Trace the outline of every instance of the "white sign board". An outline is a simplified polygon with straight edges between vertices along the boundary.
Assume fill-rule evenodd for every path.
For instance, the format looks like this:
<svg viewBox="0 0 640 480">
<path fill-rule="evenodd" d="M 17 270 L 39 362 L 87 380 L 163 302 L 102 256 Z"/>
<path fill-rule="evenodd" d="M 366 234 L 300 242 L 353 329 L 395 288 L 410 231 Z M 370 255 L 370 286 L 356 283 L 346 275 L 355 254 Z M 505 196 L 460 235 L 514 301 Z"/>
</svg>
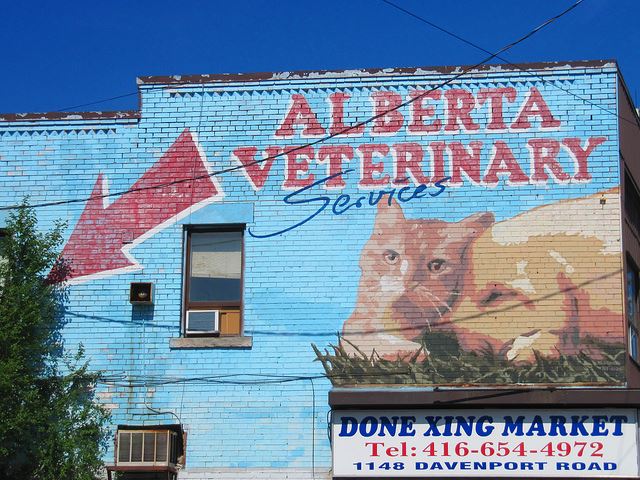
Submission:
<svg viewBox="0 0 640 480">
<path fill-rule="evenodd" d="M 640 472 L 638 462 L 638 436 L 637 413 L 636 409 L 480 409 L 468 410 L 452 410 L 334 411 L 332 417 L 333 472 L 335 477 L 507 477 L 511 478 L 532 477 L 637 477 Z"/>
</svg>

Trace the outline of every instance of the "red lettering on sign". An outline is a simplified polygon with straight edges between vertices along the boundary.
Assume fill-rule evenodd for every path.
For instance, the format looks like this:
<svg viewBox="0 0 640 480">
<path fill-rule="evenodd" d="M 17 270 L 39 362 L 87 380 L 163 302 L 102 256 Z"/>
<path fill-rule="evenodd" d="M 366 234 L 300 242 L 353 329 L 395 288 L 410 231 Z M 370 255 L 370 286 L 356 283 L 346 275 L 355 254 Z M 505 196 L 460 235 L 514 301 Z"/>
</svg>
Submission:
<svg viewBox="0 0 640 480">
<path fill-rule="evenodd" d="M 283 184 L 283 188 L 288 189 L 301 188 L 309 185 L 314 182 L 314 175 L 309 173 L 310 161 L 314 159 L 314 149 L 310 146 L 301 147 L 290 147 L 290 152 L 285 155 L 286 160 L 285 173 L 285 179 Z M 306 176 L 300 177 L 301 173 Z"/>
<path fill-rule="evenodd" d="M 305 97 L 300 94 L 293 94 L 291 98 L 291 103 L 288 112 L 279 128 L 275 131 L 275 136 L 279 138 L 290 138 L 294 136 L 294 126 L 303 126 L 301 135 L 308 137 L 320 137 L 326 135 L 326 131 L 319 122 L 316 115 L 311 108 Z"/>
<path fill-rule="evenodd" d="M 514 129 L 531 129 L 530 117 L 539 117 L 541 120 L 541 128 L 556 128 L 560 126 L 561 121 L 555 118 L 539 90 L 535 87 L 531 87 L 530 91 L 524 103 L 518 116 L 511 126 Z"/>
<path fill-rule="evenodd" d="M 447 175 L 445 171 L 445 150 L 446 146 L 445 142 L 431 142 L 428 148 L 430 149 L 432 154 L 433 176 L 434 180 L 436 181 L 446 177 Z"/>
<path fill-rule="evenodd" d="M 475 131 L 479 130 L 480 126 L 474 122 L 471 116 L 471 112 L 475 109 L 476 105 L 475 98 L 471 92 L 461 89 L 450 89 L 445 92 L 447 121 L 445 127 L 445 131 L 452 132 L 459 131 L 459 124 L 461 124 L 466 131 Z"/>
<path fill-rule="evenodd" d="M 257 147 L 241 147 L 236 149 L 232 155 L 238 162 L 244 166 L 244 173 L 251 184 L 254 190 L 258 191 L 263 187 L 268 177 L 271 168 L 276 156 L 282 153 L 283 149 L 275 146 L 270 146 L 266 150 L 262 161 L 256 161 Z"/>
<path fill-rule="evenodd" d="M 344 123 L 344 106 L 351 96 L 346 93 L 338 92 L 330 95 L 329 99 L 331 106 L 331 124 L 329 129 L 330 135 L 343 136 L 357 136 L 362 135 L 365 129 L 365 125 L 363 124 L 356 126 L 349 126 Z"/>
<path fill-rule="evenodd" d="M 374 104 L 374 111 L 373 115 L 374 119 L 371 131 L 371 135 L 390 135 L 398 132 L 401 128 L 403 124 L 404 118 L 399 109 L 402 102 L 402 98 L 400 94 L 389 91 L 377 91 L 372 93 L 371 97 Z"/>
<path fill-rule="evenodd" d="M 343 160 L 349 161 L 353 159 L 354 154 L 353 147 L 346 145 L 327 145 L 320 147 L 317 160 L 321 163 L 328 162 L 328 177 L 343 171 Z M 342 175 L 333 178 L 324 183 L 327 188 L 344 188 L 346 185 L 345 181 Z"/>
<path fill-rule="evenodd" d="M 522 184 L 528 182 L 528 177 L 523 171 L 516 159 L 512 151 L 506 142 L 499 140 L 495 142 L 493 152 L 482 183 L 493 185 L 497 184 L 499 180 L 498 175 L 506 176 L 509 184 Z"/>
<path fill-rule="evenodd" d="M 568 150 L 576 165 L 576 172 L 572 179 L 579 181 L 589 181 L 592 177 L 588 170 L 588 158 L 596 147 L 600 145 L 606 141 L 606 137 L 590 137 L 587 141 L 587 146 L 583 149 L 579 138 L 566 138 L 563 140 L 563 144 Z"/>
<path fill-rule="evenodd" d="M 471 151 L 468 151 L 466 147 L 460 142 L 451 142 L 448 146 L 451 153 L 451 185 L 462 184 L 463 181 L 462 176 L 463 172 L 474 184 L 480 184 L 480 165 L 482 146 L 482 142 L 478 141 L 470 142 Z"/>
<path fill-rule="evenodd" d="M 357 151 L 361 158 L 361 179 L 359 183 L 359 187 L 375 187 L 387 185 L 390 179 L 389 175 L 383 175 L 384 171 L 384 162 L 374 162 L 374 157 L 385 157 L 389 152 L 389 147 L 385 144 L 363 144 L 358 147 Z"/>
<path fill-rule="evenodd" d="M 560 182 L 565 182 L 569 180 L 570 176 L 563 169 L 557 159 L 560 149 L 560 144 L 557 140 L 551 139 L 532 139 L 528 141 L 528 145 L 531 151 L 532 172 L 531 179 L 534 182 L 546 182 L 549 177 L 546 170 L 550 171 L 553 176 Z"/>
<path fill-rule="evenodd" d="M 512 87 L 506 87 L 504 88 L 495 88 L 481 89 L 478 94 L 478 104 L 483 105 L 487 100 L 489 103 L 489 110 L 491 117 L 487 125 L 487 130 L 506 130 L 507 126 L 504 120 L 504 100 L 506 99 L 509 103 L 513 103 L 516 99 L 517 93 L 516 89 Z"/>
<path fill-rule="evenodd" d="M 425 118 L 435 117 L 436 110 L 434 105 L 424 105 L 429 100 L 439 100 L 441 97 L 441 90 L 428 91 L 428 92 L 417 90 L 410 93 L 410 99 L 415 99 L 411 105 L 411 115 L 408 127 L 408 132 L 416 134 L 438 132 L 442 127 L 442 120 L 436 119 L 428 124 L 424 124 Z"/>
<path fill-rule="evenodd" d="M 407 185 L 411 179 L 416 185 L 421 184 L 430 184 L 430 178 L 424 175 L 422 165 L 424 154 L 422 147 L 417 143 L 399 143 L 392 146 L 392 154 L 394 158 L 394 178 L 393 183 L 396 185 Z"/>
</svg>

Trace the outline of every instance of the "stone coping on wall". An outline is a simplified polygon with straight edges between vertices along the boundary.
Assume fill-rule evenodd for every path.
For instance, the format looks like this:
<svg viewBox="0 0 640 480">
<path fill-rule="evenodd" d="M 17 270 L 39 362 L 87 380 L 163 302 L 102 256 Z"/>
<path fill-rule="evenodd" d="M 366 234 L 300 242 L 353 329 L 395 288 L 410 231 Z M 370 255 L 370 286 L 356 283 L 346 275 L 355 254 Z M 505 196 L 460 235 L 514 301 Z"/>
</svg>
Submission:
<svg viewBox="0 0 640 480">
<path fill-rule="evenodd" d="M 457 74 L 466 70 L 473 72 L 497 72 L 529 70 L 558 70 L 567 69 L 616 67 L 616 60 L 578 60 L 572 61 L 534 62 L 516 64 L 487 64 L 471 66 L 467 65 L 447 66 L 433 66 L 359 69 L 327 70 L 280 72 L 261 72 L 214 74 L 141 76 L 137 78 L 138 85 L 159 85 L 240 82 L 253 82 L 283 80 L 287 81 L 296 80 L 331 78 L 407 75 Z"/>
<path fill-rule="evenodd" d="M 101 111 L 79 112 L 52 112 L 30 113 L 0 113 L 0 122 L 25 122 L 50 121 L 54 120 L 69 123 L 80 122 L 88 120 L 138 120 L 140 117 L 140 112 L 137 110 L 125 110 L 123 111 Z"/>
</svg>

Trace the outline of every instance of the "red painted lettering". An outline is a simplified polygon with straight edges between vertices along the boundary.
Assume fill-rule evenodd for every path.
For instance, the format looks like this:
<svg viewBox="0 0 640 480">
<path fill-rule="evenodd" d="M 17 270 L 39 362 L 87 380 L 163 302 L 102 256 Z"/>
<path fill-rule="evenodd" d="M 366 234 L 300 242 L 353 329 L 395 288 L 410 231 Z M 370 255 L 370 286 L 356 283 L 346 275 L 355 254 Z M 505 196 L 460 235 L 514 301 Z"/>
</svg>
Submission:
<svg viewBox="0 0 640 480">
<path fill-rule="evenodd" d="M 523 105 L 517 118 L 511 126 L 514 129 L 531 129 L 530 117 L 539 117 L 541 120 L 541 128 L 555 128 L 560 126 L 561 121 L 554 118 L 552 113 L 542 95 L 537 88 L 531 87 L 530 91 Z"/>
<path fill-rule="evenodd" d="M 243 172 L 255 191 L 260 190 L 264 185 L 268 177 L 271 168 L 276 156 L 282 153 L 281 147 L 272 146 L 267 148 L 262 160 L 256 160 L 257 147 L 245 147 L 237 148 L 232 154 L 239 163 L 244 166 Z"/>
<path fill-rule="evenodd" d="M 397 447 L 388 447 L 386 450 L 386 455 L 390 457 L 394 457 L 398 456 L 399 450 L 399 448 Z"/>
<path fill-rule="evenodd" d="M 358 147 L 357 151 L 361 158 L 361 179 L 359 183 L 359 187 L 374 187 L 386 185 L 390 179 L 389 175 L 384 175 L 384 162 L 374 162 L 374 158 L 385 157 L 389 152 L 389 147 L 385 144 L 363 144 Z"/>
<path fill-rule="evenodd" d="M 569 180 L 570 176 L 563 169 L 557 159 L 558 154 L 560 150 L 560 144 L 557 140 L 551 139 L 532 139 L 527 142 L 531 152 L 532 171 L 531 180 L 535 182 L 545 182 L 549 179 L 546 169 L 559 181 L 564 182 Z"/>
<path fill-rule="evenodd" d="M 321 163 L 328 162 L 328 177 L 343 171 L 343 160 L 349 161 L 353 159 L 354 153 L 352 147 L 347 145 L 327 145 L 320 147 L 317 160 Z M 343 176 L 337 176 L 325 182 L 325 186 L 328 188 L 343 188 L 346 186 Z"/>
<path fill-rule="evenodd" d="M 329 131 L 331 135 L 342 136 L 355 136 L 362 135 L 365 128 L 364 124 L 356 126 L 349 126 L 344 123 L 344 106 L 351 96 L 349 94 L 341 92 L 337 92 L 330 95 L 329 99 L 331 106 L 331 123 Z"/>
<path fill-rule="evenodd" d="M 478 104 L 482 105 L 487 101 L 489 101 L 489 110 L 491 117 L 487 125 L 487 130 L 506 130 L 507 126 L 504 120 L 504 102 L 505 98 L 508 102 L 512 103 L 516 100 L 517 92 L 515 88 L 511 87 L 506 87 L 504 88 L 495 88 L 481 89 L 478 94 Z"/>
<path fill-rule="evenodd" d="M 572 179 L 579 181 L 589 181 L 592 177 L 588 170 L 588 158 L 596 147 L 606 141 L 606 137 L 590 137 L 587 141 L 587 146 L 583 149 L 579 138 L 566 138 L 563 140 L 563 144 L 568 150 L 576 165 L 576 172 Z"/>
<path fill-rule="evenodd" d="M 281 138 L 289 138 L 295 135 L 294 127 L 298 126 L 302 126 L 301 136 L 318 137 L 326 135 L 325 130 L 319 122 L 316 115 L 312 110 L 305 97 L 300 94 L 293 94 L 291 98 L 291 103 L 289 110 L 282 123 L 276 131 L 275 136 Z"/>
<path fill-rule="evenodd" d="M 411 92 L 410 97 L 415 100 L 411 104 L 411 115 L 408 127 L 408 132 L 416 134 L 438 132 L 442 126 L 441 120 L 437 119 L 428 124 L 424 123 L 425 118 L 434 117 L 436 113 L 434 105 L 423 105 L 429 100 L 439 100 L 441 97 L 441 90 L 425 91 L 418 90 Z"/>
<path fill-rule="evenodd" d="M 451 185 L 457 185 L 462 184 L 462 173 L 466 174 L 473 183 L 480 184 L 480 165 L 482 146 L 482 142 L 478 141 L 470 142 L 471 151 L 468 151 L 466 147 L 460 142 L 451 142 L 448 146 L 451 153 Z"/>
<path fill-rule="evenodd" d="M 516 159 L 512 151 L 505 141 L 496 140 L 493 151 L 482 183 L 493 185 L 497 184 L 499 180 L 498 175 L 506 176 L 509 184 L 522 184 L 528 182 L 528 177 L 523 171 Z"/>
<path fill-rule="evenodd" d="M 433 175 L 433 179 L 436 181 L 445 178 L 447 175 L 445 171 L 445 160 L 444 158 L 446 145 L 445 142 L 431 142 L 428 147 L 431 151 L 432 155 Z"/>
<path fill-rule="evenodd" d="M 301 148 L 295 147 L 290 147 L 292 151 L 286 154 L 285 179 L 283 185 L 284 188 L 299 188 L 307 186 L 314 182 L 314 175 L 309 172 L 310 162 L 314 157 L 314 149 L 310 146 L 306 146 Z M 306 174 L 306 177 L 300 177 L 299 174 Z"/>
<path fill-rule="evenodd" d="M 378 448 L 380 447 L 384 447 L 384 443 L 382 442 L 365 442 L 365 447 L 371 447 L 371 451 L 370 456 L 376 457 L 380 455 Z"/>
<path fill-rule="evenodd" d="M 466 131 L 476 131 L 480 128 L 478 124 L 474 123 L 470 113 L 476 108 L 475 98 L 472 93 L 462 89 L 450 89 L 445 92 L 447 121 L 445 127 L 445 131 L 454 132 L 459 130 L 459 123 L 463 126 Z"/>
<path fill-rule="evenodd" d="M 372 93 L 371 97 L 374 104 L 374 116 L 373 125 L 371 131 L 371 135 L 390 135 L 398 132 L 401 128 L 403 124 L 404 118 L 399 109 L 402 102 L 402 98 L 400 94 L 389 91 L 377 91 Z"/>
<path fill-rule="evenodd" d="M 393 183 L 397 185 L 408 185 L 410 178 L 416 184 L 429 184 L 430 180 L 423 172 L 422 162 L 424 155 L 422 147 L 417 143 L 400 143 L 392 146 L 392 154 L 394 158 L 395 173 Z"/>
</svg>

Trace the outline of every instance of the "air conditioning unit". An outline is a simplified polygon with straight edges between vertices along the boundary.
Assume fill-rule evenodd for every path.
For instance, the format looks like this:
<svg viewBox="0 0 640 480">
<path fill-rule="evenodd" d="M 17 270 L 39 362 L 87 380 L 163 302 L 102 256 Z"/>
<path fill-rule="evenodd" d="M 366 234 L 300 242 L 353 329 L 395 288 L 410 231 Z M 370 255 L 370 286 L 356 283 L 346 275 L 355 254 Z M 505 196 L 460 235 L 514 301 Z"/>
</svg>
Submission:
<svg viewBox="0 0 640 480">
<path fill-rule="evenodd" d="M 188 310 L 186 313 L 186 334 L 215 334 L 219 333 L 219 310 Z"/>
<path fill-rule="evenodd" d="M 149 430 L 142 429 L 138 430 L 118 430 L 117 437 L 116 465 L 121 466 L 144 467 L 174 467 L 177 462 L 178 454 L 178 435 L 176 431 L 166 429 L 158 430 Z"/>
</svg>

